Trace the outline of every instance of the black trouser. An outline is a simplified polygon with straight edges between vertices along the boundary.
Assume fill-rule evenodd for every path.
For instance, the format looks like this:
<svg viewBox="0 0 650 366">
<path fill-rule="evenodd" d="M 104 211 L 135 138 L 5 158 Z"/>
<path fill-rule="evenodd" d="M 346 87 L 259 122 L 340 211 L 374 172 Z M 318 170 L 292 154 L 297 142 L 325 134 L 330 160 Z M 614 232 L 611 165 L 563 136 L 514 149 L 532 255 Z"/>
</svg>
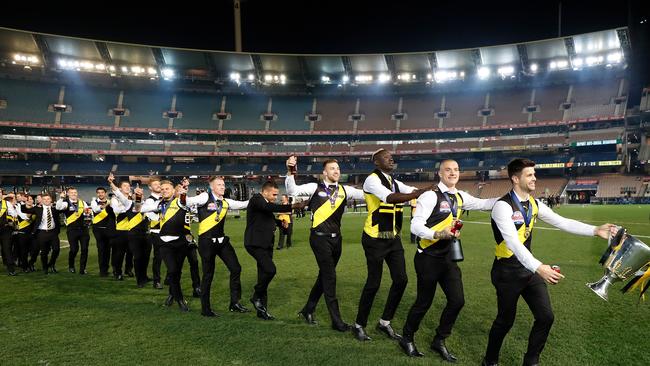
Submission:
<svg viewBox="0 0 650 366">
<path fill-rule="evenodd" d="M 99 270 L 101 275 L 107 275 L 109 270 L 109 266 L 111 261 L 111 238 L 114 233 L 113 230 L 106 227 L 97 227 L 93 226 L 93 231 L 96 242 L 97 248 Z"/>
<path fill-rule="evenodd" d="M 368 276 L 360 298 L 356 324 L 366 327 L 368 318 L 374 299 L 379 288 L 380 287 L 384 260 L 388 266 L 390 271 L 392 282 L 381 319 L 388 321 L 392 319 L 398 307 L 406 287 L 408 280 L 405 267 L 404 250 L 399 236 L 393 239 L 376 239 L 369 236 L 364 232 L 362 236 L 362 242 L 367 262 Z"/>
<path fill-rule="evenodd" d="M 339 233 L 337 237 L 325 236 L 319 236 L 311 231 L 309 241 L 319 268 L 319 272 L 316 281 L 311 290 L 306 304 L 303 309 L 303 313 L 313 313 L 321 296 L 324 295 L 326 304 L 333 325 L 342 325 L 342 321 L 338 303 L 336 296 L 336 268 L 342 253 L 342 238 Z"/>
<path fill-rule="evenodd" d="M 125 251 L 124 269 L 125 273 L 128 273 L 133 271 L 134 264 L 133 257 L 133 253 L 128 245 L 128 237 L 126 246 Z"/>
<path fill-rule="evenodd" d="M 112 250 L 111 261 L 114 276 L 118 276 L 124 274 L 122 269 L 126 253 L 128 246 L 128 231 L 120 230 L 116 230 L 114 234 L 110 240 L 110 245 Z"/>
<path fill-rule="evenodd" d="M 540 276 L 531 272 L 519 264 L 513 264 L 506 259 L 494 261 L 491 273 L 491 279 L 497 293 L 498 314 L 491 327 L 487 349 L 485 357 L 487 361 L 498 362 L 499 352 L 506 335 L 513 325 L 516 314 L 518 300 L 520 296 L 525 300 L 534 316 L 534 323 L 529 336 L 527 351 L 523 363 L 530 364 L 538 363 L 540 355 L 543 349 L 554 320 L 554 316 L 546 284 Z"/>
<path fill-rule="evenodd" d="M 68 264 L 69 268 L 75 268 L 75 260 L 80 248 L 81 248 L 80 265 L 80 271 L 85 270 L 87 263 L 89 242 L 90 240 L 89 232 L 87 227 L 69 227 L 67 230 L 67 236 L 70 247 L 68 259 Z"/>
<path fill-rule="evenodd" d="M 146 237 L 146 232 L 139 232 L 129 231 L 128 236 L 128 245 L 133 255 L 134 266 L 136 281 L 138 285 L 142 285 L 147 282 L 148 278 L 147 274 L 147 270 L 152 247 Z"/>
<path fill-rule="evenodd" d="M 29 231 L 21 231 L 17 232 L 14 236 L 18 246 L 19 250 L 19 263 L 23 270 L 27 270 L 30 266 L 29 259 L 28 260 L 29 254 L 34 252 L 32 248 L 34 240 L 33 236 L 31 232 L 31 227 L 26 228 Z M 32 253 L 32 258 L 35 256 Z"/>
<path fill-rule="evenodd" d="M 273 247 L 263 248 L 260 247 L 246 246 L 247 252 L 256 260 L 257 264 L 258 279 L 254 289 L 253 299 L 256 300 L 258 299 L 262 301 L 263 305 L 266 306 L 268 298 L 267 291 L 269 285 L 276 273 L 276 267 L 273 261 Z"/>
<path fill-rule="evenodd" d="M 187 253 L 187 260 L 190 268 L 190 272 L 192 283 L 192 288 L 196 289 L 201 287 L 201 279 L 199 267 L 198 250 L 198 246 L 195 244 L 190 244 Z"/>
<path fill-rule="evenodd" d="M 181 279 L 183 263 L 188 253 L 189 248 L 187 240 L 183 237 L 179 237 L 181 238 L 168 242 L 161 241 L 160 252 L 163 260 L 167 268 L 167 276 L 169 280 L 169 292 L 177 302 L 184 299 L 182 292 L 180 280 Z"/>
<path fill-rule="evenodd" d="M 153 280 L 156 283 L 161 283 L 161 275 L 160 273 L 162 260 L 160 252 L 160 247 L 161 243 L 160 238 L 158 233 L 151 232 L 146 236 L 153 250 L 152 268 Z"/>
<path fill-rule="evenodd" d="M 201 289 L 203 294 L 201 300 L 203 310 L 211 310 L 210 295 L 210 291 L 215 269 L 215 259 L 218 255 L 224 263 L 230 273 L 230 303 L 231 305 L 239 302 L 241 297 L 241 283 L 240 279 L 241 271 L 241 266 L 239 262 L 235 251 L 231 244 L 228 236 L 223 237 L 223 242 L 219 243 L 218 238 L 211 238 L 206 235 L 205 237 L 199 237 L 199 250 L 202 260 L 203 276 Z"/>
<path fill-rule="evenodd" d="M 417 331 L 422 320 L 431 306 L 433 301 L 438 283 L 446 296 L 447 303 L 441 314 L 439 325 L 436 330 L 436 337 L 447 338 L 451 333 L 454 324 L 464 304 L 464 295 L 461 271 L 457 264 L 446 257 L 436 257 L 423 253 L 417 252 L 414 258 L 415 270 L 417 274 L 417 293 L 415 302 L 409 311 L 402 335 L 407 341 L 413 341 L 413 336 Z"/>
<path fill-rule="evenodd" d="M 40 251 L 41 260 L 43 271 L 47 272 L 48 268 L 55 266 L 60 250 L 60 242 L 57 230 L 44 231 L 46 230 L 38 230 L 36 236 L 36 240 L 39 245 Z M 52 254 L 48 261 L 48 256 L 51 249 Z"/>
<path fill-rule="evenodd" d="M 279 232 L 280 232 L 278 244 L 278 248 L 283 248 L 285 244 L 285 237 L 286 239 L 286 247 L 288 248 L 292 246 L 292 239 L 291 241 L 292 236 L 293 222 L 292 222 L 290 223 L 289 223 L 287 228 L 280 228 Z"/>
<path fill-rule="evenodd" d="M 3 262 L 6 267 L 8 272 L 15 272 L 15 261 L 13 256 L 12 243 L 12 233 L 13 229 L 9 227 L 0 227 L 0 246 L 1 246 Z"/>
</svg>

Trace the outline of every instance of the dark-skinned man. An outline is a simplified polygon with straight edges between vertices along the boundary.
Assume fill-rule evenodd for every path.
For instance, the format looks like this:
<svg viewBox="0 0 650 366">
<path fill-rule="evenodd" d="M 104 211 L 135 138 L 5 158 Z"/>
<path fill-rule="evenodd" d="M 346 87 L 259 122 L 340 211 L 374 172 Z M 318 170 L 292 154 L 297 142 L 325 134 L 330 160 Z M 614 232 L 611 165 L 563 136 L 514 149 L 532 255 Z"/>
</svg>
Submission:
<svg viewBox="0 0 650 366">
<path fill-rule="evenodd" d="M 456 363 L 457 359 L 446 347 L 445 339 L 450 336 L 454 324 L 464 304 L 464 295 L 461 271 L 458 265 L 449 257 L 453 238 L 460 236 L 460 230 L 452 234 L 452 228 L 465 210 L 490 210 L 498 199 L 478 199 L 456 188 L 460 175 L 458 163 L 454 160 L 448 159 L 440 162 L 438 174 L 440 181 L 434 190 L 426 191 L 417 199 L 416 208 L 411 223 L 411 232 L 421 239 L 418 243 L 414 261 L 417 278 L 417 294 L 415 302 L 410 309 L 403 331 L 400 345 L 407 355 L 417 357 L 424 355 L 415 348 L 414 336 L 433 301 L 437 285 L 440 286 L 446 297 L 446 305 L 441 314 L 435 337 L 430 348 L 441 356 L 443 360 Z"/>
<path fill-rule="evenodd" d="M 394 340 L 398 340 L 402 337 L 394 331 L 390 323 L 399 305 L 408 281 L 405 266 L 404 251 L 400 236 L 402 226 L 403 208 L 402 204 L 420 196 L 424 191 L 404 184 L 394 178 L 391 174 L 395 166 L 391 153 L 384 149 L 379 149 L 370 157 L 377 168 L 365 179 L 363 187 L 368 213 L 362 236 L 362 244 L 367 262 L 368 276 L 360 298 L 356 322 L 352 328 L 352 332 L 358 341 L 371 341 L 365 330 L 374 299 L 380 286 L 384 261 L 389 266 L 392 282 L 383 313 L 377 325 L 377 330 Z"/>
<path fill-rule="evenodd" d="M 88 254 L 88 250 L 90 239 L 88 224 L 84 218 L 85 211 L 89 205 L 83 200 L 79 198 L 77 189 L 73 187 L 69 187 L 62 191 L 55 207 L 65 215 L 66 232 L 70 248 L 68 258 L 68 270 L 71 274 L 76 272 L 75 265 L 75 260 L 78 252 L 81 250 L 79 274 L 83 275 L 87 273 L 86 269 Z"/>
<path fill-rule="evenodd" d="M 296 157 L 290 157 L 287 161 L 288 170 L 285 184 L 288 196 L 310 196 L 310 210 L 312 214 L 312 222 L 309 239 L 312 250 L 319 268 L 318 276 L 305 305 L 299 314 L 308 324 L 316 324 L 314 313 L 321 296 L 324 295 L 326 304 L 331 320 L 331 325 L 334 330 L 344 332 L 349 330 L 350 326 L 342 320 L 336 295 L 336 267 L 341 256 L 342 252 L 341 220 L 349 199 L 364 200 L 364 194 L 362 190 L 349 186 L 343 186 L 338 183 L 341 175 L 338 162 L 332 158 L 323 162 L 322 182 L 296 185 L 292 167 L 297 169 Z"/>
<path fill-rule="evenodd" d="M 238 201 L 224 198 L 226 186 L 223 177 L 214 176 L 209 179 L 209 191 L 201 193 L 195 197 L 195 203 L 199 220 L 199 232 L 198 249 L 201 256 L 203 273 L 201 284 L 201 293 L 202 315 L 208 317 L 214 317 L 218 315 L 212 310 L 210 298 L 211 294 L 211 286 L 214 274 L 216 256 L 220 257 L 230 272 L 230 300 L 229 311 L 243 313 L 250 311 L 240 303 L 241 295 L 241 267 L 235 251 L 230 242 L 230 238 L 224 232 L 225 223 L 228 211 L 244 209 L 248 206 L 248 201 Z"/>
<path fill-rule="evenodd" d="M 531 252 L 533 231 L 537 218 L 564 231 L 578 235 L 595 236 L 607 239 L 615 228 L 613 224 L 605 224 L 597 227 L 574 220 L 565 218 L 555 213 L 543 203 L 532 197 L 536 184 L 534 162 L 527 159 L 515 159 L 508 164 L 508 175 L 512 183 L 512 189 L 495 204 L 492 210 L 492 229 L 496 243 L 495 257 L 491 273 L 492 283 L 496 289 L 498 313 L 490 331 L 486 353 L 482 365 L 497 365 L 500 349 L 504 339 L 514 323 L 518 300 L 521 295 L 533 314 L 535 320 L 528 339 L 528 347 L 523 361 L 523 365 L 538 365 L 540 356 L 554 320 L 547 284 L 557 284 L 564 276 L 551 267 L 535 258 Z"/>
<path fill-rule="evenodd" d="M 274 233 L 279 221 L 275 218 L 274 213 L 290 211 L 294 208 L 300 208 L 305 206 L 307 202 L 296 203 L 292 205 L 280 205 L 275 203 L 279 190 L 277 184 L 271 180 L 263 184 L 260 194 L 256 193 L 250 198 L 247 208 L 247 222 L 244 241 L 245 249 L 257 262 L 258 279 L 254 289 L 254 293 L 250 300 L 257 312 L 257 317 L 264 320 L 271 320 L 276 319 L 267 311 L 268 301 L 268 287 L 276 272 L 276 267 L 273 261 L 274 241 Z"/>
<path fill-rule="evenodd" d="M 109 268 L 111 260 L 111 239 L 115 231 L 115 222 L 116 220 L 114 212 L 110 204 L 110 200 L 107 195 L 107 190 L 103 187 L 96 188 L 96 196 L 91 202 L 91 208 L 93 212 L 92 227 L 93 233 L 96 241 L 99 271 L 99 277 L 107 277 L 109 274 Z"/>
</svg>

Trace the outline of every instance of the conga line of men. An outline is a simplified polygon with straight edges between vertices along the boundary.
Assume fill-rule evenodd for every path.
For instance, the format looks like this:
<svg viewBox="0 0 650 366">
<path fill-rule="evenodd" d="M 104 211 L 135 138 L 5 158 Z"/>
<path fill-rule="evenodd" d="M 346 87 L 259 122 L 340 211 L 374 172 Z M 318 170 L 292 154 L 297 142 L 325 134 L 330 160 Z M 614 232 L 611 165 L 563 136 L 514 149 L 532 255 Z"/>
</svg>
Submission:
<svg viewBox="0 0 650 366">
<path fill-rule="evenodd" d="M 218 317 L 211 304 L 211 289 L 217 255 L 230 272 L 229 312 L 245 313 L 250 311 L 242 302 L 241 267 L 237 254 L 225 229 L 228 210 L 247 210 L 243 248 L 257 263 L 257 282 L 248 301 L 260 319 L 273 320 L 269 307 L 268 288 L 277 271 L 273 258 L 276 227 L 287 227 L 288 222 L 274 216 L 307 207 L 311 213 L 309 240 L 319 270 L 310 291 L 305 291 L 306 303 L 297 316 L 310 325 L 317 324 L 315 313 L 320 298 L 324 297 L 332 330 L 351 333 L 360 342 L 372 340 L 367 331 L 370 312 L 380 286 L 384 263 L 389 267 L 391 284 L 382 314 L 375 324 L 377 333 L 397 342 L 407 356 L 423 357 L 415 343 L 415 334 L 431 305 L 439 285 L 447 301 L 429 348 L 447 362 L 457 362 L 457 357 L 446 347 L 445 340 L 449 336 L 465 302 L 461 270 L 451 253 L 460 235 L 457 224 L 464 211 L 471 210 L 491 210 L 491 228 L 495 243 L 495 255 L 491 274 L 497 297 L 497 316 L 491 327 L 482 365 L 497 365 L 501 344 L 514 322 L 519 296 L 526 301 L 535 319 L 523 360 L 524 365 L 537 365 L 554 319 L 546 284 L 557 284 L 564 276 L 534 257 L 532 250 L 533 233 L 537 218 L 570 233 L 607 239 L 615 225 L 592 226 L 560 216 L 531 195 L 535 189 L 535 163 L 526 159 L 515 159 L 507 166 L 512 188 L 504 197 L 480 199 L 456 188 L 460 176 L 458 163 L 450 159 L 440 162 L 438 173 L 439 182 L 424 189 L 417 189 L 398 180 L 392 174 L 395 164 L 389 151 L 380 148 L 370 156 L 377 168 L 367 176 L 361 189 L 339 183 L 341 172 L 337 161 L 331 158 L 323 162 L 321 179 L 316 183 L 296 184 L 297 157 L 287 159 L 286 191 L 288 196 L 306 198 L 300 202 L 275 204 L 280 189 L 274 181 L 269 181 L 246 202 L 226 198 L 224 177 L 210 177 L 208 190 L 192 197 L 188 196 L 189 179 L 178 184 L 152 177 L 148 180 L 149 196 L 144 198 L 144 191 L 139 185 L 132 189 L 129 181 L 116 181 L 112 173 L 108 178 L 109 188 L 98 187 L 94 198 L 87 203 L 73 187 L 67 188 L 54 203 L 49 194 L 34 198 L 26 194 L 0 195 L 0 240 L 3 262 L 10 276 L 16 276 L 17 268 L 32 273 L 39 258 L 43 274 L 57 274 L 56 264 L 60 249 L 59 234 L 63 221 L 69 246 L 68 272 L 86 275 L 91 226 L 96 242 L 100 277 L 108 277 L 111 270 L 114 279 L 120 281 L 133 270 L 138 288 L 150 284 L 157 290 L 168 284 L 167 307 L 176 303 L 182 312 L 190 311 L 181 287 L 182 268 L 187 259 L 192 280 L 192 295 L 200 299 L 202 316 Z M 358 300 L 358 310 L 354 322 L 347 323 L 341 314 L 336 289 L 337 265 L 343 253 L 341 225 L 345 209 L 351 201 L 365 201 L 369 211 L 360 234 L 367 265 L 367 278 Z M 404 250 L 401 240 L 404 205 L 415 199 L 417 203 L 411 223 L 411 233 L 419 237 L 414 262 L 416 277 L 416 297 L 401 328 L 393 320 L 408 283 Z M 193 219 L 198 220 L 198 235 L 194 236 L 191 229 Z M 147 275 L 152 252 L 152 279 Z M 164 261 L 167 276 L 161 278 L 161 266 Z M 202 264 L 202 275 L 199 270 L 199 257 Z M 355 243 L 359 238 L 345 239 Z M 76 257 L 80 251 L 79 266 Z"/>
</svg>

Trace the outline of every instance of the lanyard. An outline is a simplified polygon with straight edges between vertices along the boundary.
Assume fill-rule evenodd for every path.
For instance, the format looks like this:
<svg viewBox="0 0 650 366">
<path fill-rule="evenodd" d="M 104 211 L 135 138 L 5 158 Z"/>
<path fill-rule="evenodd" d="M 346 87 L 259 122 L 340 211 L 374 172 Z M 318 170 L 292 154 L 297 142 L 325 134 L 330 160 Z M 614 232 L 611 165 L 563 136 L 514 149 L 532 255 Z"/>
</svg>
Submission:
<svg viewBox="0 0 650 366">
<path fill-rule="evenodd" d="M 524 215 L 523 215 L 526 228 L 530 227 L 530 223 L 532 218 L 532 207 L 531 207 L 527 210 L 523 207 L 517 196 L 515 195 L 514 191 L 511 191 L 510 193 L 512 201 L 514 202 L 520 212 L 525 213 Z"/>
<path fill-rule="evenodd" d="M 332 207 L 334 207 L 335 206 L 338 195 L 339 189 L 338 191 L 338 186 L 334 186 L 336 187 L 330 191 L 327 184 L 323 183 L 322 184 L 324 189 L 327 195 Z"/>
</svg>

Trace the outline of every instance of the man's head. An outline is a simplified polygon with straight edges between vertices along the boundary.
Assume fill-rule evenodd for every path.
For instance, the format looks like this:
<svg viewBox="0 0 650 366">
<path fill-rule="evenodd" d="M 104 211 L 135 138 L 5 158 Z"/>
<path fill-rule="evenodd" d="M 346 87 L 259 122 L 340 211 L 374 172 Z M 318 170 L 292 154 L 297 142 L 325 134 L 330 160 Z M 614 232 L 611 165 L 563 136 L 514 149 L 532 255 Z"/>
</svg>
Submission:
<svg viewBox="0 0 650 366">
<path fill-rule="evenodd" d="M 66 195 L 70 201 L 74 202 L 78 200 L 78 192 L 76 188 L 72 187 L 68 187 L 66 191 Z"/>
<path fill-rule="evenodd" d="M 26 202 L 27 198 L 27 195 L 25 193 L 21 192 L 17 192 L 16 197 L 16 202 Z"/>
<path fill-rule="evenodd" d="M 261 195 L 269 202 L 274 202 L 277 200 L 277 196 L 279 192 L 279 189 L 277 184 L 273 181 L 268 181 L 263 184 L 261 191 Z"/>
<path fill-rule="evenodd" d="M 42 195 L 41 198 L 41 204 L 44 206 L 50 206 L 52 203 L 52 197 L 49 195 Z"/>
<path fill-rule="evenodd" d="M 508 175 L 512 182 L 514 187 L 518 187 L 522 191 L 526 193 L 534 192 L 536 179 L 535 175 L 534 162 L 528 159 L 513 159 L 508 165 Z"/>
<path fill-rule="evenodd" d="M 151 178 L 148 185 L 151 192 L 153 193 L 160 194 L 161 192 L 161 180 L 158 178 Z"/>
<path fill-rule="evenodd" d="M 120 182 L 119 187 L 120 191 L 126 196 L 127 196 L 131 193 L 131 189 L 130 182 L 126 180 L 124 180 Z"/>
<path fill-rule="evenodd" d="M 96 190 L 96 195 L 98 199 L 102 201 L 106 200 L 106 189 L 103 187 L 98 187 Z"/>
<path fill-rule="evenodd" d="M 216 195 L 216 196 L 221 197 L 225 194 L 225 182 L 223 177 L 219 176 L 212 176 L 209 180 L 209 184 L 211 192 Z"/>
<path fill-rule="evenodd" d="M 390 152 L 382 148 L 373 153 L 372 158 L 373 162 L 377 168 L 384 172 L 389 172 L 393 171 L 394 167 L 394 161 Z"/>
<path fill-rule="evenodd" d="M 340 177 L 340 168 L 338 163 L 336 159 L 328 159 L 323 162 L 323 175 L 326 181 L 333 183 L 339 182 Z"/>
<path fill-rule="evenodd" d="M 175 197 L 179 197 L 181 192 L 184 188 L 182 184 L 179 183 L 174 186 L 174 191 L 175 189 L 174 195 Z"/>
<path fill-rule="evenodd" d="M 446 186 L 451 188 L 455 186 L 459 180 L 459 165 L 455 160 L 451 159 L 446 159 L 441 162 L 439 168 L 438 174 L 442 183 Z"/>
<path fill-rule="evenodd" d="M 36 196 L 36 204 L 38 205 L 42 204 L 42 194 L 41 196 L 40 194 Z"/>
<path fill-rule="evenodd" d="M 282 204 L 289 204 L 289 199 L 288 195 L 284 194 L 283 193 L 281 200 Z"/>
<path fill-rule="evenodd" d="M 169 200 L 173 198 L 175 194 L 175 189 L 174 185 L 171 181 L 167 180 L 164 180 L 160 182 L 161 193 L 162 197 L 166 200 Z"/>
<path fill-rule="evenodd" d="M 25 202 L 31 205 L 35 204 L 34 203 L 34 198 L 30 195 L 26 195 L 26 199 Z"/>
</svg>

